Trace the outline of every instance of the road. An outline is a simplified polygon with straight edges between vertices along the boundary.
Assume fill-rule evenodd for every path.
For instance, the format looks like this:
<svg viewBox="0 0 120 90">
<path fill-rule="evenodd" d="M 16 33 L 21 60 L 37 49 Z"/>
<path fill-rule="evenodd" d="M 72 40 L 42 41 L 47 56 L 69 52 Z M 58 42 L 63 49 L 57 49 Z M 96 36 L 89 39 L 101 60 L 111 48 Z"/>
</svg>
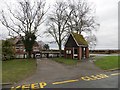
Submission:
<svg viewBox="0 0 120 90">
<path fill-rule="evenodd" d="M 79 79 L 78 82 L 76 78 L 76 81 L 72 82 L 68 82 L 64 83 L 64 82 L 60 84 L 61 83 L 57 84 L 52 83 L 54 84 L 49 84 L 44 88 L 118 88 L 118 76 L 117 75 L 111 76 L 112 75 L 109 76 L 108 74 L 109 77 L 101 79 L 95 80 L 91 80 L 87 81 Z"/>
<path fill-rule="evenodd" d="M 60 81 L 50 82 L 52 83 L 48 82 L 50 83 L 44 82 L 39 82 L 21 85 L 13 87 L 10 87 L 14 90 L 15 90 L 19 88 L 21 90 L 23 90 L 23 88 L 32 88 L 32 90 L 36 89 L 45 88 L 118 88 L 118 78 L 120 74 L 119 72 L 113 71 L 114 72 L 109 72 L 102 74 L 90 75 L 84 76 L 77 78 L 66 80 Z"/>
</svg>

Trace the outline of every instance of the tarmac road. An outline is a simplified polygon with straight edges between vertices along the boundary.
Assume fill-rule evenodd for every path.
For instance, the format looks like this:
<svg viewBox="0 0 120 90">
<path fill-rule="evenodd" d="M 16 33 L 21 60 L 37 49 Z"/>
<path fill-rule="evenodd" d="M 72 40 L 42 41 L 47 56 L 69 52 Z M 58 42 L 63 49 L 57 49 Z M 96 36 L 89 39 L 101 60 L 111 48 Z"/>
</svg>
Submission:
<svg viewBox="0 0 120 90">
<path fill-rule="evenodd" d="M 54 85 L 56 84 L 49 84 L 44 88 L 118 88 L 118 75 L 112 76 L 107 75 L 109 76 L 109 77 L 102 79 L 96 80 L 84 81 L 86 80 L 81 80 L 73 82 L 70 82 L 58 84 Z"/>
<path fill-rule="evenodd" d="M 19 90 L 23 90 L 23 88 L 32 88 L 32 90 L 37 89 L 37 90 L 41 88 L 112 88 L 110 89 L 114 88 L 118 88 L 119 87 L 118 84 L 118 80 L 120 73 L 117 71 L 113 71 L 111 72 L 107 72 L 103 74 L 88 75 L 86 76 L 87 75 L 80 77 L 71 79 L 60 81 L 54 81 L 49 83 L 45 82 L 39 82 L 28 84 L 25 85 L 25 84 L 14 87 L 10 87 L 14 89 L 12 90 L 16 90 L 16 88 L 19 88 Z"/>
</svg>

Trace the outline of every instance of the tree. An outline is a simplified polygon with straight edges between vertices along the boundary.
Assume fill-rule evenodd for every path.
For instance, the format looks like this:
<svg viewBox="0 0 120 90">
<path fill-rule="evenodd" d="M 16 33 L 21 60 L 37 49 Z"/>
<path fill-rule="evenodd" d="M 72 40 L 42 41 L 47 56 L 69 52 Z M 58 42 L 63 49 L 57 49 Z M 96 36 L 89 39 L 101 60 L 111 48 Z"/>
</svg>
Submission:
<svg viewBox="0 0 120 90">
<path fill-rule="evenodd" d="M 68 21 L 70 14 L 71 16 L 72 10 L 69 11 L 68 8 L 68 4 L 64 2 L 56 2 L 54 6 L 53 5 L 53 9 L 50 15 L 49 16 L 47 24 L 48 28 L 46 32 L 45 33 L 49 34 L 53 37 L 57 44 L 59 48 L 60 54 L 61 57 L 62 44 L 65 38 L 67 33 L 68 33 L 67 26 L 66 28 L 67 22 Z"/>
<path fill-rule="evenodd" d="M 91 33 L 90 34 L 85 37 L 85 38 L 87 41 L 90 49 L 93 50 L 95 47 L 97 43 L 97 39 L 95 35 Z"/>
<path fill-rule="evenodd" d="M 94 9 L 90 7 L 92 7 L 92 6 L 88 4 L 86 0 L 75 0 L 77 1 L 72 0 L 72 2 L 68 1 L 70 2 L 68 2 L 69 4 L 70 9 L 69 7 L 70 11 L 72 8 L 73 11 L 71 15 L 69 17 L 68 23 L 67 23 L 70 30 L 71 31 L 75 31 L 79 34 L 81 34 L 83 32 L 90 32 L 94 30 L 98 30 L 97 29 L 99 25 L 96 21 L 96 18 L 94 14 Z"/>
<path fill-rule="evenodd" d="M 49 50 L 49 45 L 48 44 L 44 44 L 43 48 L 46 50 Z"/>
<path fill-rule="evenodd" d="M 75 0 L 77 1 L 72 0 L 72 2 L 69 1 L 69 5 L 70 9 L 74 10 L 73 11 L 71 15 L 70 17 L 69 15 L 69 19 L 67 24 L 69 28 L 70 32 L 74 32 L 74 31 L 78 33 L 79 34 L 81 34 L 83 32 L 87 34 L 87 36 L 85 38 L 87 41 L 90 48 L 91 49 L 95 47 L 97 43 L 97 39 L 95 35 L 91 33 L 93 32 L 91 31 L 97 31 L 100 25 L 101 24 L 97 23 L 96 16 L 93 14 L 95 14 L 94 9 L 86 0 Z"/>
<path fill-rule="evenodd" d="M 42 41 L 38 41 L 39 48 L 40 52 L 42 50 L 45 43 Z"/>
<path fill-rule="evenodd" d="M 2 43 L 2 52 L 3 58 L 5 61 L 8 57 L 8 59 L 12 57 L 11 56 L 15 55 L 14 54 L 14 53 L 13 49 L 14 51 L 12 44 L 9 40 L 3 40 Z"/>
<path fill-rule="evenodd" d="M 80 33 L 84 32 L 86 33 L 91 32 L 98 29 L 99 24 L 96 21 L 96 17 L 94 15 L 93 11 L 94 11 L 88 3 L 84 0 L 67 0 L 67 2 L 62 2 L 64 1 L 58 2 L 56 2 L 55 6 L 54 4 L 54 8 L 52 14 L 50 14 L 49 21 L 47 25 L 49 26 L 48 31 L 47 31 L 55 40 L 59 47 L 60 52 L 61 52 L 61 48 L 62 44 L 64 41 L 66 37 L 71 32 L 77 32 L 78 34 L 82 34 Z"/>
<path fill-rule="evenodd" d="M 46 9 L 45 11 L 45 1 L 39 0 L 41 1 L 34 1 L 34 3 L 31 3 L 30 0 L 23 0 L 22 2 L 18 2 L 18 6 L 17 6 L 15 11 L 11 9 L 10 8 L 8 5 L 9 17 L 7 16 L 6 15 L 4 10 L 2 10 L 1 15 L 2 18 L 0 20 L 3 25 L 9 30 L 9 35 L 12 35 L 13 37 L 13 33 L 15 33 L 21 36 L 22 38 L 22 40 L 25 46 L 25 48 L 28 53 L 28 57 L 31 58 L 31 54 L 33 45 L 34 44 L 37 37 L 37 33 L 39 29 L 37 28 L 45 21 L 44 17 L 47 11 Z M 23 38 L 21 34 L 24 34 L 25 35 Z"/>
</svg>

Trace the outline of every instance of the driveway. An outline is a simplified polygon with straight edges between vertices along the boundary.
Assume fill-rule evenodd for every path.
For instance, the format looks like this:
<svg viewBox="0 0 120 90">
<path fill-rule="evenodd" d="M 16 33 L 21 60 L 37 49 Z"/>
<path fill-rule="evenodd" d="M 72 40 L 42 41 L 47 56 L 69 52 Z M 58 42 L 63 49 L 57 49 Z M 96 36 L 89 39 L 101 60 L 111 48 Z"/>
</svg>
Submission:
<svg viewBox="0 0 120 90">
<path fill-rule="evenodd" d="M 16 85 L 31 84 L 29 83 L 45 82 L 49 83 L 51 82 L 65 80 L 75 78 L 77 78 L 81 76 L 89 75 L 94 74 L 103 73 L 104 71 L 95 66 L 92 62 L 88 61 L 77 62 L 79 63 L 76 65 L 69 66 L 67 65 L 61 64 L 46 58 L 42 59 L 37 59 L 37 69 L 35 74 L 30 77 L 26 78 L 25 80 L 21 81 L 16 84 L 15 83 L 15 87 Z"/>
</svg>

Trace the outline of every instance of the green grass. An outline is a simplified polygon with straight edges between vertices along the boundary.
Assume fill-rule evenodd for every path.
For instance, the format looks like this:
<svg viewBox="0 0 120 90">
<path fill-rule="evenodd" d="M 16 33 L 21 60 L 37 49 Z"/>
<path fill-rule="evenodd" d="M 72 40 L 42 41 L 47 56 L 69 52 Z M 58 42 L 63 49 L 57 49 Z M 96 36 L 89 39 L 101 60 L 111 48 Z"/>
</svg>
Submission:
<svg viewBox="0 0 120 90">
<path fill-rule="evenodd" d="M 17 60 L 13 60 L 3 61 L 2 64 L 2 83 L 14 83 L 26 78 L 27 77 L 33 74 L 36 70 L 36 60 L 28 59 L 30 60 L 24 59 L 19 60 L 21 59 L 15 59 Z"/>
<path fill-rule="evenodd" d="M 120 55 L 119 57 L 117 56 L 104 56 L 106 57 L 102 57 L 96 58 L 96 61 L 94 62 L 96 66 L 100 67 L 100 68 L 105 70 L 114 69 L 120 69 L 120 65 L 118 65 L 118 61 L 119 59 L 117 58 L 120 58 Z"/>
<path fill-rule="evenodd" d="M 0 59 L 0 85 L 2 82 L 2 61 Z"/>
<path fill-rule="evenodd" d="M 74 59 L 62 58 L 53 58 L 52 60 L 56 61 L 57 62 L 62 63 L 68 65 L 73 65 L 77 64 L 78 60 Z"/>
</svg>

